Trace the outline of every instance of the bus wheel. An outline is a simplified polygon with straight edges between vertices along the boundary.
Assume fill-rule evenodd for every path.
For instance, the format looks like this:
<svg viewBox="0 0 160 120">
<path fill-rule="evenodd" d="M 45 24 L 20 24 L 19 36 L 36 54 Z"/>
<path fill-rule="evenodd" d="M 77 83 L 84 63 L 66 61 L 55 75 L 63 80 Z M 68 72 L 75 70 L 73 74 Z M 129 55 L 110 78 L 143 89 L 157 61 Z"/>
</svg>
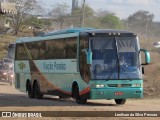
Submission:
<svg viewBox="0 0 160 120">
<path fill-rule="evenodd" d="M 40 91 L 40 89 L 37 83 L 36 83 L 34 87 L 35 98 L 38 99 L 42 99 L 43 95 Z"/>
<path fill-rule="evenodd" d="M 34 92 L 32 90 L 31 85 L 28 81 L 27 85 L 28 97 L 31 98 L 35 98 Z"/>
<path fill-rule="evenodd" d="M 115 99 L 116 104 L 121 105 L 122 105 L 126 103 L 126 99 Z"/>
<path fill-rule="evenodd" d="M 87 101 L 87 99 L 80 96 L 79 93 L 79 89 L 77 85 L 76 85 L 74 89 L 74 95 L 76 102 L 76 103 L 81 104 L 85 104 Z"/>
</svg>

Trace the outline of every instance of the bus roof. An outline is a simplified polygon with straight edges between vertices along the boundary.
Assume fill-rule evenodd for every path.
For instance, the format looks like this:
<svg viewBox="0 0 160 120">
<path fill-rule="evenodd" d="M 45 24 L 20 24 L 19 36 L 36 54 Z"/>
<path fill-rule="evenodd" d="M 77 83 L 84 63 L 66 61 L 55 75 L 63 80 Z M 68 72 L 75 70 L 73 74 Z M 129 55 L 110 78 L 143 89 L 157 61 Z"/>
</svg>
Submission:
<svg viewBox="0 0 160 120">
<path fill-rule="evenodd" d="M 89 30 L 93 30 L 93 28 L 69 28 L 67 29 L 60 30 L 58 31 L 54 31 L 46 34 L 42 36 L 34 37 L 26 37 L 18 38 L 16 41 L 16 43 L 31 42 L 44 40 L 57 39 L 70 37 L 74 37 L 79 35 L 79 32 Z"/>
<path fill-rule="evenodd" d="M 122 30 L 110 29 L 101 29 L 87 28 L 69 28 L 67 29 L 56 31 L 51 32 L 44 35 L 43 36 L 43 37 L 48 36 L 58 35 L 63 34 L 78 33 L 96 33 L 94 34 L 103 33 L 101 34 L 108 33 L 113 33 L 128 34 L 133 34 L 131 35 L 135 34 L 126 30 Z"/>
<path fill-rule="evenodd" d="M 69 28 L 67 29 L 60 30 L 58 31 L 54 31 L 46 34 L 42 36 L 34 37 L 26 37 L 20 38 L 16 40 L 16 43 L 31 42 L 44 40 L 57 39 L 71 37 L 75 37 L 79 35 L 81 32 L 81 34 L 85 33 L 94 34 L 106 34 L 104 33 L 110 34 L 117 35 L 115 34 L 128 35 L 135 35 L 134 33 L 124 30 L 107 29 L 102 29 L 86 28 Z"/>
<path fill-rule="evenodd" d="M 67 29 L 56 31 L 51 32 L 47 34 L 43 35 L 43 38 L 45 36 L 49 36 L 61 34 L 65 34 L 74 33 L 78 33 L 82 31 L 95 30 L 92 28 L 69 28 Z"/>
</svg>

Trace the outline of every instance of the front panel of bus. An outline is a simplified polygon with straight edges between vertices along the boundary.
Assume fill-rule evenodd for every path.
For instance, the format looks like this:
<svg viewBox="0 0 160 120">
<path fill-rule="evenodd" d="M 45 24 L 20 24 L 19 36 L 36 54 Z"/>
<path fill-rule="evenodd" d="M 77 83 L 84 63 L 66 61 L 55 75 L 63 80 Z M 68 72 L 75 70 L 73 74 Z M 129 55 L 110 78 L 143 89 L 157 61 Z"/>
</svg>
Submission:
<svg viewBox="0 0 160 120">
<path fill-rule="evenodd" d="M 80 72 L 83 79 L 89 83 L 90 87 L 90 98 L 93 99 L 118 99 L 135 98 L 139 98 L 143 97 L 143 85 L 141 69 L 140 51 L 138 38 L 134 35 L 128 34 L 118 34 L 120 33 L 115 34 L 109 33 L 111 34 L 92 34 L 84 37 L 80 37 Z M 87 64 L 87 63 L 83 61 L 86 60 L 86 55 L 82 55 L 84 54 L 84 49 L 85 49 L 92 52 L 92 62 L 91 64 Z M 85 40 L 85 45 L 84 43 Z M 84 57 L 83 59 L 81 58 Z"/>
</svg>

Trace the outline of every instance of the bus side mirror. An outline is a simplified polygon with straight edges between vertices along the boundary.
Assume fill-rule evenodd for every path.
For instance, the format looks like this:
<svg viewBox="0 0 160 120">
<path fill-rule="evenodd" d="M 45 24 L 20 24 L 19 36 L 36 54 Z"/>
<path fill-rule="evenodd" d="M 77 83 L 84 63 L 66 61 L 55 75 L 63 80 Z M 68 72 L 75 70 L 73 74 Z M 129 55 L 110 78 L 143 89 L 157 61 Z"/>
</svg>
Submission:
<svg viewBox="0 0 160 120">
<path fill-rule="evenodd" d="M 147 50 L 143 49 L 140 49 L 140 51 L 144 52 L 145 56 L 145 63 L 142 63 L 142 65 L 146 65 L 150 64 L 151 58 L 150 59 L 150 54 Z"/>
<path fill-rule="evenodd" d="M 86 58 L 87 64 L 92 64 L 92 51 L 86 49 L 82 49 L 82 52 L 86 54 Z"/>
</svg>

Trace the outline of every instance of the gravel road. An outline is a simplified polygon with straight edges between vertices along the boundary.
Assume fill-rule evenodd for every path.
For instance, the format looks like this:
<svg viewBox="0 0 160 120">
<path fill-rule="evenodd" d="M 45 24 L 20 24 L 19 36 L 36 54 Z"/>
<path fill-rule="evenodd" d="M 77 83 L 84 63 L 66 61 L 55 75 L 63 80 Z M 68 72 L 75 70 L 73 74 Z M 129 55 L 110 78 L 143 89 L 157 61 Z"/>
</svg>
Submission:
<svg viewBox="0 0 160 120">
<path fill-rule="evenodd" d="M 26 93 L 23 93 L 15 89 L 13 85 L 11 86 L 3 81 L 0 81 L 0 111 L 160 111 L 160 99 L 158 98 L 153 98 L 133 99 L 128 100 L 125 105 L 116 105 L 113 100 L 88 100 L 87 104 L 83 105 L 79 105 L 72 99 L 59 99 L 58 97 L 52 96 L 44 96 L 44 98 L 40 100 L 34 99 L 29 99 Z M 104 119 L 106 118 L 100 117 L 96 118 L 92 117 L 84 118 L 85 117 L 72 118 L 66 117 L 68 118 L 59 117 L 57 118 L 44 118 L 49 120 L 58 119 L 58 120 L 65 119 L 84 119 L 82 120 L 89 119 L 93 119 L 97 120 Z M 137 117 L 136 118 L 132 117 L 121 117 L 118 119 L 125 120 L 136 119 Z M 113 120 L 118 118 L 116 117 L 109 117 L 106 119 L 110 119 Z M 157 117 L 151 117 L 148 119 L 160 119 Z M 145 117 L 141 117 L 140 119 L 145 119 Z M 16 120 L 18 119 L 19 120 L 21 118 L 16 118 Z M 26 119 L 28 118 L 24 118 L 22 119 Z M 37 118 L 33 118 L 31 119 L 35 119 Z M 40 120 L 43 119 L 42 117 Z"/>
</svg>

